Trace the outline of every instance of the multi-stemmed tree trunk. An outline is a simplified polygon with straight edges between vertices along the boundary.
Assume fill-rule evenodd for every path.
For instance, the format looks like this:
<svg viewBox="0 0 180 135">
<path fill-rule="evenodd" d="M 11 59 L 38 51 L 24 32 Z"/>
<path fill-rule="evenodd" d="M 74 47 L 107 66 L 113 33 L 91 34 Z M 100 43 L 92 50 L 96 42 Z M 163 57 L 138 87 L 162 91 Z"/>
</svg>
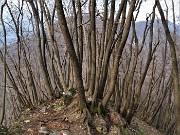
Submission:
<svg viewBox="0 0 180 135">
<path fill-rule="evenodd" d="M 156 2 L 152 12 L 147 20 L 142 39 L 142 43 L 140 43 L 140 39 L 136 30 L 136 18 L 138 13 L 134 16 L 133 14 L 135 10 L 138 11 L 142 1 L 130 0 L 132 1 L 121 0 L 119 3 L 119 9 L 115 13 L 115 5 L 117 4 L 115 0 L 104 0 L 104 10 L 103 14 L 97 10 L 96 4 L 96 0 L 89 0 L 89 13 L 84 16 L 83 6 L 87 4 L 79 0 L 72 0 L 72 17 L 65 13 L 66 7 L 63 6 L 63 0 L 55 0 L 53 9 L 51 13 L 45 0 L 36 1 L 28 0 L 27 2 L 31 8 L 30 13 L 32 18 L 33 25 L 38 52 L 39 59 L 35 59 L 37 63 L 41 68 L 37 72 L 33 63 L 32 55 L 26 48 L 27 42 L 23 37 L 22 26 L 15 19 L 9 8 L 8 8 L 15 27 L 17 37 L 18 55 L 18 61 L 11 56 L 8 57 L 12 65 L 6 63 L 5 66 L 7 69 L 7 76 L 9 83 L 12 87 L 22 105 L 31 108 L 37 100 L 41 100 L 41 92 L 45 95 L 43 90 L 38 90 L 39 86 L 45 83 L 45 90 L 48 94 L 48 98 L 52 98 L 56 97 L 55 89 L 60 93 L 61 85 L 64 91 L 69 90 L 68 87 L 77 89 L 79 97 L 79 109 L 87 113 L 87 108 L 92 114 L 97 113 L 101 114 L 101 109 L 107 109 L 109 101 L 116 104 L 117 113 L 121 113 L 128 123 L 131 123 L 131 119 L 139 108 L 145 108 L 142 112 L 144 120 L 150 123 L 154 121 L 159 121 L 161 112 L 165 108 L 161 108 L 166 101 L 167 93 L 170 93 L 167 88 L 171 88 L 172 82 L 171 75 L 168 79 L 164 73 L 165 64 L 163 66 L 160 74 L 157 75 L 157 65 L 156 50 L 159 44 L 160 37 L 158 34 L 158 40 L 155 40 L 154 35 L 155 8 L 158 7 L 171 49 L 173 68 L 173 81 L 175 92 L 176 117 L 179 118 L 178 115 L 179 106 L 177 66 L 174 44 L 163 18 L 163 14 L 158 0 Z M 87 95 L 92 97 L 92 101 L 90 105 L 86 103 L 85 90 L 84 86 L 89 90 Z M 141 98 L 141 92 L 147 88 L 148 91 L 141 105 L 140 103 Z M 0 51 L 0 60 L 5 63 L 5 56 Z M 152 102 L 153 92 L 158 94 L 153 98 L 159 102 Z M 58 22 L 55 21 L 55 11 L 57 11 Z M 148 19 L 151 18 L 150 25 L 148 28 Z M 148 37 L 149 46 L 145 46 Z M 20 13 L 19 18 L 23 17 L 23 12 Z M 143 82 L 150 83 L 145 87 Z M 62 45 L 66 50 L 60 50 Z M 67 23 L 73 18 L 74 22 Z M 38 72 L 39 71 L 44 74 L 41 76 Z M 145 78 L 150 74 L 150 79 Z M 64 40 L 60 39 L 63 34 Z M 168 101 L 170 101 L 171 96 L 169 95 Z M 11 72 L 11 68 L 16 69 Z M 60 31 L 57 29 L 60 25 Z M 164 63 L 166 63 L 166 59 L 164 59 Z M 60 32 L 57 35 L 56 31 Z M 17 79 L 14 78 L 17 74 Z M 147 56 L 142 53 L 145 52 Z M 24 75 L 28 76 L 26 79 Z M 151 109 L 155 111 L 150 112 Z M 156 78 L 158 78 L 155 83 Z"/>
<path fill-rule="evenodd" d="M 55 0 L 56 4 L 56 8 L 58 17 L 58 21 L 61 28 L 62 33 L 66 44 L 67 50 L 69 54 L 73 70 L 74 70 L 74 74 L 76 86 L 79 97 L 79 105 L 80 109 L 85 110 L 87 109 L 86 102 L 85 93 L 83 83 L 81 65 L 78 60 L 78 58 L 76 54 L 72 39 L 68 28 L 64 12 L 62 2 L 62 0 Z"/>
<path fill-rule="evenodd" d="M 48 70 L 46 64 L 46 58 L 42 56 L 45 55 L 42 49 L 42 44 L 40 28 L 40 19 L 38 10 L 35 6 L 34 2 L 31 0 L 29 1 L 28 1 L 31 6 L 35 21 L 36 31 L 37 39 L 37 43 L 39 51 L 39 59 L 43 73 L 43 74 L 45 78 L 45 83 L 48 94 L 48 98 L 52 99 L 54 95 L 52 86 Z M 44 30 L 42 27 L 42 35 Z"/>
<path fill-rule="evenodd" d="M 114 21 L 115 5 L 114 7 L 115 1 L 112 1 L 111 4 L 112 4 L 110 13 L 110 17 L 108 23 L 108 27 L 106 31 L 106 37 L 104 49 L 104 54 L 102 60 L 103 61 L 102 65 L 99 65 L 101 68 L 100 80 L 95 81 L 98 82 L 99 82 L 99 88 L 98 86 L 95 90 L 99 91 L 98 92 L 98 96 L 93 99 L 98 98 L 102 100 L 103 94 L 105 90 L 105 86 L 107 79 L 109 68 L 110 59 L 112 52 L 112 50 L 115 44 L 119 37 L 120 38 L 121 38 L 124 22 L 115 40 L 115 37 L 118 26 L 118 23 L 120 18 L 122 14 L 126 14 L 125 10 L 122 10 L 127 8 L 127 2 L 126 0 L 122 0 L 120 3 L 118 11 L 116 15 L 116 16 Z M 122 21 L 123 23 L 123 20 Z"/>
<path fill-rule="evenodd" d="M 50 44 L 51 43 L 54 54 L 55 55 L 54 58 L 57 64 L 59 77 L 58 76 L 60 83 L 61 81 L 62 86 L 64 91 L 67 91 L 67 87 L 65 82 L 65 78 L 63 77 L 61 62 L 60 58 L 59 51 L 58 47 L 57 42 L 55 39 L 55 37 L 53 29 L 52 22 L 55 19 L 53 18 L 54 16 L 51 17 L 49 11 L 45 2 L 46 1 L 41 0 L 40 2 L 41 8 L 42 11 L 45 18 L 45 19 L 47 26 L 46 25 L 47 29 L 47 34 L 50 40 Z M 46 34 L 44 30 L 44 34 L 43 38 L 44 37 L 46 41 L 44 42 L 47 42 L 47 38 L 45 38 Z M 43 23 L 43 19 L 42 22 Z M 43 26 L 43 24 L 41 25 Z"/>
<path fill-rule="evenodd" d="M 103 97 L 102 103 L 104 107 L 106 106 L 115 89 L 115 86 L 117 78 L 118 71 L 120 58 L 121 58 L 123 50 L 125 46 L 128 36 L 130 30 L 131 22 L 133 17 L 133 13 L 135 8 L 136 0 L 132 0 L 130 3 L 130 5 L 128 13 L 127 18 L 123 27 L 124 27 L 122 34 L 122 36 L 118 39 L 117 44 L 118 44 L 117 49 L 115 53 L 114 67 L 113 67 L 111 76 L 108 89 L 109 89 L 107 93 L 104 98 Z"/>
</svg>

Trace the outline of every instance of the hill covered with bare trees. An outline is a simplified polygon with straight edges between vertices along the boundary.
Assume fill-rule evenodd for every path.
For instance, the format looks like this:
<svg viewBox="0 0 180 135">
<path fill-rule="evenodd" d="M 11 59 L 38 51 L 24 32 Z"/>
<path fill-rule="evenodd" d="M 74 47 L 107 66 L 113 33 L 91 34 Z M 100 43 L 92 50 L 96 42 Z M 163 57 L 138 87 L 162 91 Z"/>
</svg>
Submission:
<svg viewBox="0 0 180 135">
<path fill-rule="evenodd" d="M 77 0 L 68 1 L 58 0 L 53 1 L 39 0 L 20 0 L 13 2 L 9 0 L 5 0 L 1 6 L 2 48 L 0 51 L 0 69 L 1 79 L 0 88 L 2 92 L 0 104 L 1 110 L 1 127 L 0 131 L 7 128 L 7 134 L 12 128 L 12 123 L 17 121 L 21 129 L 16 132 L 23 135 L 23 125 L 30 126 L 36 125 L 36 129 L 31 132 L 39 134 L 37 127 L 39 122 L 45 122 L 47 127 L 52 128 L 54 123 L 59 130 L 63 129 L 62 123 L 73 132 L 77 121 L 82 126 L 82 130 L 77 130 L 81 135 L 92 134 L 116 134 L 114 133 L 134 134 L 133 130 L 139 134 L 145 133 L 139 130 L 142 125 L 142 121 L 166 134 L 180 134 L 180 115 L 179 68 L 178 69 L 179 55 L 179 39 L 178 28 L 175 21 L 171 23 L 165 17 L 160 1 L 156 0 L 151 12 L 144 22 L 137 22 L 136 19 L 143 0 L 122 0 L 118 2 L 114 0 L 103 0 L 103 10 L 98 10 L 96 4 L 96 0 L 89 0 L 85 1 Z M 13 43 L 9 45 L 8 35 L 9 29 L 13 37 Z M 160 17 L 155 16 L 158 13 Z"/>
</svg>

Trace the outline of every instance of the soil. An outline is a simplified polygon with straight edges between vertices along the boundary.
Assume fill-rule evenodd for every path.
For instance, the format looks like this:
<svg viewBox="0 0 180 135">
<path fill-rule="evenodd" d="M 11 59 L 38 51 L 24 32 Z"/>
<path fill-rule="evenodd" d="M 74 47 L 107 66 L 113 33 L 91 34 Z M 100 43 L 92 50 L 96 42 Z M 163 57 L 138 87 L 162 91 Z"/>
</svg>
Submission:
<svg viewBox="0 0 180 135">
<path fill-rule="evenodd" d="M 57 100 L 51 101 L 49 101 L 39 106 L 32 110 L 28 109 L 23 112 L 19 119 L 15 122 L 11 124 L 11 132 L 14 132 L 14 134 L 25 135 L 41 135 L 40 130 L 42 126 L 46 128 L 48 131 L 52 132 L 52 135 L 59 135 L 62 130 L 65 129 L 71 134 L 68 135 L 101 135 L 105 134 L 110 135 L 137 135 L 164 135 L 158 131 L 150 126 L 149 126 L 144 122 L 135 117 L 133 120 L 132 125 L 129 125 L 126 129 L 120 128 L 116 126 L 120 120 L 123 124 L 123 118 L 122 118 L 117 114 L 113 112 L 109 114 L 109 119 L 104 118 L 98 115 L 94 116 L 94 120 L 89 124 L 85 122 L 84 121 L 84 117 L 78 110 L 78 103 L 77 96 L 75 96 L 71 103 L 67 106 L 63 103 L 65 102 L 63 98 Z M 92 125 L 103 123 L 107 127 L 107 131 L 106 133 L 106 129 L 104 129 L 103 124 L 100 125 L 100 127 L 103 131 L 101 132 L 100 133 L 97 127 L 98 125 L 94 126 Z M 112 121 L 114 121 L 115 125 L 112 125 Z"/>
<path fill-rule="evenodd" d="M 135 117 L 132 119 L 140 126 L 138 127 L 142 127 L 143 128 L 145 133 L 147 133 L 147 135 L 165 135 L 156 129 L 150 126 L 146 123 L 142 121 Z"/>
</svg>

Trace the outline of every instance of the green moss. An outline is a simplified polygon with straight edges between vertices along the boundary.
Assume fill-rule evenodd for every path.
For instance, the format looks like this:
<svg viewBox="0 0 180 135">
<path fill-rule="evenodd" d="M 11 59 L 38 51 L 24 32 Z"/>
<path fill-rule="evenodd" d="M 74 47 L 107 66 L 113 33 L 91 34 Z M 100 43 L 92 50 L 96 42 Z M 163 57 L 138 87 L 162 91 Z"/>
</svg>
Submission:
<svg viewBox="0 0 180 135">
<path fill-rule="evenodd" d="M 123 135 L 131 135 L 131 133 L 129 129 L 128 128 L 124 128 L 122 126 L 120 130 L 122 134 Z"/>
<path fill-rule="evenodd" d="M 7 127 L 3 126 L 0 126 L 0 135 L 9 135 L 9 131 Z"/>
<path fill-rule="evenodd" d="M 138 135 L 147 135 L 144 130 L 143 127 L 140 126 L 136 123 L 132 123 L 131 125 L 133 129 L 133 133 L 134 132 Z"/>
<path fill-rule="evenodd" d="M 56 109 L 63 109 L 64 108 L 64 104 L 55 104 L 54 107 Z"/>
<path fill-rule="evenodd" d="M 14 134 L 12 135 L 16 134 L 20 134 L 21 130 L 21 125 L 17 122 L 13 122 L 15 123 L 11 123 L 9 127 L 9 130 L 10 134 Z"/>
<path fill-rule="evenodd" d="M 147 135 L 142 127 L 139 127 L 137 131 L 138 131 L 139 135 Z"/>
<path fill-rule="evenodd" d="M 99 105 L 93 104 L 90 106 L 90 110 L 91 114 L 105 115 L 106 114 L 106 110 L 104 108 L 101 103 L 97 104 Z"/>
<path fill-rule="evenodd" d="M 13 123 L 12 123 L 8 126 L 10 127 L 0 126 L 0 135 L 20 135 L 21 131 L 21 125 L 19 123 L 15 122 Z"/>
<path fill-rule="evenodd" d="M 32 118 L 32 116 L 28 115 L 21 115 L 20 117 L 20 121 L 31 120 Z"/>
<path fill-rule="evenodd" d="M 30 113 L 31 109 L 30 108 L 26 108 L 25 110 L 24 108 L 23 114 L 25 114 Z"/>
<path fill-rule="evenodd" d="M 144 130 L 144 129 L 138 126 L 131 125 L 134 127 L 132 128 L 127 128 L 121 127 L 120 130 L 122 134 L 123 135 L 147 135 Z"/>
</svg>

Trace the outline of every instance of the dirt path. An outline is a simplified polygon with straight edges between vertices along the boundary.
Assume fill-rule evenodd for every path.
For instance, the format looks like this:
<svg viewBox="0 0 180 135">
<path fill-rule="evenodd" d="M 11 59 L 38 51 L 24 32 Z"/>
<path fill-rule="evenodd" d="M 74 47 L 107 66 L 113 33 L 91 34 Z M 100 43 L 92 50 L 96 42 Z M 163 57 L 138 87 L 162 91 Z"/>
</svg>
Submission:
<svg viewBox="0 0 180 135">
<path fill-rule="evenodd" d="M 45 123 L 46 127 L 52 131 L 54 132 L 54 131 L 58 133 L 63 129 L 68 129 L 74 135 L 87 135 L 89 131 L 88 127 L 84 122 L 84 124 L 80 121 L 81 119 L 81 114 L 77 113 L 72 113 L 74 109 L 75 110 L 76 110 L 78 101 L 76 98 L 68 107 L 64 107 L 62 104 L 62 100 L 57 100 L 53 102 L 47 102 L 43 105 L 39 106 L 34 110 L 32 112 L 30 111 L 23 114 L 20 119 L 19 122 L 21 129 L 21 135 L 37 135 L 39 134 L 40 124 L 41 122 Z M 163 134 L 159 132 L 159 131 L 142 121 L 137 118 L 133 118 L 134 122 L 137 126 L 134 131 L 138 130 L 142 130 L 142 135 L 163 135 Z M 131 132 L 131 125 L 127 134 L 128 135 L 134 135 L 134 132 Z M 92 134 L 95 135 L 101 135 L 96 131 Z M 115 135 L 115 133 L 109 132 L 108 135 Z M 70 116 L 72 117 L 67 117 Z"/>
</svg>

